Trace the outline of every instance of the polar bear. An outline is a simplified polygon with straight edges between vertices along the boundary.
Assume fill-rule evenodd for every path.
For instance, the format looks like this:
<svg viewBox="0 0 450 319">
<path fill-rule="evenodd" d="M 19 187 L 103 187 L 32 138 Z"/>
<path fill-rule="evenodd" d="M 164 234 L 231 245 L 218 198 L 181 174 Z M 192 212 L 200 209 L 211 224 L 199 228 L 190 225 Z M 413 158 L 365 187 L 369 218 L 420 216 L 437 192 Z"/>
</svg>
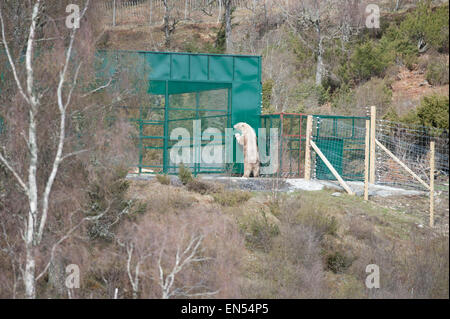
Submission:
<svg viewBox="0 0 450 319">
<path fill-rule="evenodd" d="M 254 177 L 258 177 L 260 169 L 260 163 L 259 154 L 256 135 L 254 130 L 248 123 L 240 122 L 234 125 L 234 129 L 238 130 L 243 134 L 236 133 L 235 136 L 238 143 L 243 147 L 244 159 L 244 173 L 243 177 L 249 177 L 252 172 Z"/>
</svg>

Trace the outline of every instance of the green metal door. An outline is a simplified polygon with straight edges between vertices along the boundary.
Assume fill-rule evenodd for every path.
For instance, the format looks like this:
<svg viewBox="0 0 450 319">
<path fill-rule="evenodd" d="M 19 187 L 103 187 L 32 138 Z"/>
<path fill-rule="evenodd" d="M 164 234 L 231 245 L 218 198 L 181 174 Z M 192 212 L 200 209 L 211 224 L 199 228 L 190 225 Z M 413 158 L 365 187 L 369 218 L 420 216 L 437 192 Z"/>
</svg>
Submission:
<svg viewBox="0 0 450 319">
<path fill-rule="evenodd" d="M 330 137 L 321 137 L 316 139 L 316 144 L 321 151 L 338 173 L 342 176 L 343 168 L 343 151 L 344 141 L 342 138 Z M 318 154 L 316 154 L 316 178 L 320 180 L 337 180 L 325 164 L 320 158 Z"/>
</svg>

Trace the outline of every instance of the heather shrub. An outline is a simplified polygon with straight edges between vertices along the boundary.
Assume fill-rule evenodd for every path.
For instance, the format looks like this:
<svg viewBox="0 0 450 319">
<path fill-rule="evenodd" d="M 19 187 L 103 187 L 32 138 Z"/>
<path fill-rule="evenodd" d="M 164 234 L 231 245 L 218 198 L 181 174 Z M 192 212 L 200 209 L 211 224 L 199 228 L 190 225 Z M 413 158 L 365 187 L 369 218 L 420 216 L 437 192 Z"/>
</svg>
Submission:
<svg viewBox="0 0 450 319">
<path fill-rule="evenodd" d="M 186 167 L 182 162 L 179 166 L 179 170 L 178 174 L 179 178 L 183 185 L 185 185 L 194 180 L 194 178 L 192 175 L 192 173 L 188 167 Z"/>
<path fill-rule="evenodd" d="M 446 57 L 440 56 L 430 61 L 427 66 L 426 77 L 427 81 L 432 85 L 444 85 L 449 84 L 449 65 Z"/>
<path fill-rule="evenodd" d="M 223 206 L 235 206 L 243 203 L 247 201 L 251 198 L 251 193 L 247 192 L 248 191 L 236 190 L 223 190 L 223 191 L 212 194 L 213 197 L 216 202 Z"/>
<path fill-rule="evenodd" d="M 280 234 L 280 231 L 278 225 L 269 222 L 266 214 L 264 210 L 261 210 L 261 216 L 253 216 L 247 224 L 241 226 L 242 230 L 244 231 L 245 235 L 246 242 L 249 247 L 253 249 L 260 249 L 266 252 L 270 250 L 272 243 L 272 238 Z"/>
<path fill-rule="evenodd" d="M 164 174 L 159 174 L 155 176 L 157 177 L 156 178 L 159 183 L 163 185 L 170 185 L 170 177 L 168 175 Z"/>
</svg>

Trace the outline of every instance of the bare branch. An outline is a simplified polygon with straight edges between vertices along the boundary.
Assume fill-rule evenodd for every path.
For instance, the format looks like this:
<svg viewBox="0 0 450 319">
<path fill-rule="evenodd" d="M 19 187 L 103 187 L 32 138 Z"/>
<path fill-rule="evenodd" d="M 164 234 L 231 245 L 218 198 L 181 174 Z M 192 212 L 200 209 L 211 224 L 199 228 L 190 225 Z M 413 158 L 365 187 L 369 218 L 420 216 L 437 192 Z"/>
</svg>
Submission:
<svg viewBox="0 0 450 319">
<path fill-rule="evenodd" d="M 27 103 L 29 103 L 29 99 L 27 95 L 25 93 L 21 83 L 18 76 L 16 67 L 9 50 L 9 47 L 6 40 L 4 21 L 3 19 L 1 5 L 0 8 L 0 22 L 2 34 L 2 41 L 5 48 L 6 54 L 8 58 L 9 63 L 11 67 L 16 84 L 19 90 L 19 92 L 23 97 Z"/>
<path fill-rule="evenodd" d="M 41 242 L 47 218 L 50 193 L 59 168 L 60 163 L 63 161 L 62 153 L 64 147 L 65 131 L 66 111 L 71 99 L 72 94 L 76 84 L 80 68 L 82 64 L 80 63 L 76 69 L 73 82 L 65 104 L 63 101 L 62 92 L 65 81 L 65 79 L 73 49 L 73 45 L 77 29 L 73 29 L 70 36 L 70 43 L 66 55 L 65 63 L 60 74 L 60 78 L 57 90 L 58 107 L 60 111 L 60 128 L 58 145 L 56 154 L 53 163 L 51 172 L 47 181 L 43 197 L 43 203 L 42 214 L 39 227 L 37 234 L 37 242 Z M 82 16 L 84 15 L 89 4 L 89 0 L 88 0 L 84 9 Z"/>
<path fill-rule="evenodd" d="M 82 98 L 86 97 L 90 95 L 106 88 L 109 87 L 112 82 L 112 77 L 110 77 L 107 83 L 87 93 L 81 96 Z"/>
<path fill-rule="evenodd" d="M 20 176 L 15 170 L 9 163 L 4 156 L 0 153 L 0 160 L 13 175 L 15 177 L 19 184 L 25 192 L 28 197 L 29 192 L 28 189 L 28 188 Z"/>
<path fill-rule="evenodd" d="M 190 296 L 189 291 L 191 291 L 192 287 L 188 289 L 182 288 L 173 288 L 176 275 L 188 265 L 195 262 L 199 262 L 207 260 L 212 258 L 198 257 L 198 255 L 200 246 L 205 236 L 201 234 L 202 235 L 192 236 L 188 244 L 180 255 L 180 246 L 178 246 L 173 267 L 169 273 L 165 276 L 162 264 L 162 254 L 165 246 L 161 249 L 158 261 L 159 277 L 159 284 L 162 290 L 162 299 L 168 299 L 173 296 L 178 295 Z M 199 293 L 191 294 L 192 296 L 199 295 L 214 294 L 218 292 L 206 292 L 204 293 Z"/>
<path fill-rule="evenodd" d="M 43 271 L 37 276 L 36 277 L 35 281 L 37 281 L 46 273 L 52 262 L 53 261 L 55 252 L 57 247 L 64 241 L 69 238 L 72 233 L 77 229 L 86 221 L 90 221 L 97 220 L 104 216 L 110 209 L 111 205 L 111 204 L 110 200 L 108 203 L 108 207 L 101 213 L 95 216 L 85 217 L 77 224 L 73 227 L 52 246 L 50 258 L 46 266 L 45 266 Z"/>
<path fill-rule="evenodd" d="M 66 154 L 65 155 L 61 157 L 61 161 L 62 161 L 70 157 L 78 155 L 86 152 L 90 150 L 88 149 L 84 149 L 82 150 L 81 150 L 73 152 Z"/>
</svg>

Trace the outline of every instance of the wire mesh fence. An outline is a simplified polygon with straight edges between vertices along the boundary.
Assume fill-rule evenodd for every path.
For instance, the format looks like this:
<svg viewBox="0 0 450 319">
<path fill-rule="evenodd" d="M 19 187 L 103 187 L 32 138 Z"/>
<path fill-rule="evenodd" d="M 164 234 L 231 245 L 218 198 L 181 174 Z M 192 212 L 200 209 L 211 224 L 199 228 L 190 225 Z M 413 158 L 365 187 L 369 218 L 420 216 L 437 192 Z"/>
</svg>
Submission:
<svg viewBox="0 0 450 319">
<path fill-rule="evenodd" d="M 376 139 L 399 160 L 429 186 L 430 178 L 430 142 L 435 140 L 435 177 L 437 190 L 448 191 L 449 159 L 448 160 L 449 148 L 449 130 L 409 124 L 392 122 L 384 120 L 377 120 L 376 125 Z M 376 155 L 376 183 L 423 189 L 426 188 L 418 179 L 414 177 L 397 161 L 377 144 Z"/>
<path fill-rule="evenodd" d="M 152 26 L 162 24 L 166 8 L 164 0 L 99 0 L 94 3 L 94 9 L 103 17 L 105 24 L 113 26 L 130 24 L 137 25 L 148 25 Z M 180 20 L 191 21 L 196 21 L 201 17 L 214 17 L 219 23 L 224 11 L 223 0 L 167 0 L 167 10 L 170 11 L 170 15 Z M 260 2 L 256 0 L 233 0 L 233 6 L 237 8 L 247 8 L 252 9 Z"/>
<path fill-rule="evenodd" d="M 313 116 L 312 139 L 320 150 L 343 180 L 352 181 L 364 181 L 365 140 L 365 132 L 366 134 L 365 121 L 369 118 L 361 117 L 319 116 Z M 326 164 L 314 150 L 311 157 L 311 166 L 312 172 L 311 176 L 315 179 L 324 180 L 337 180 Z"/>
</svg>

